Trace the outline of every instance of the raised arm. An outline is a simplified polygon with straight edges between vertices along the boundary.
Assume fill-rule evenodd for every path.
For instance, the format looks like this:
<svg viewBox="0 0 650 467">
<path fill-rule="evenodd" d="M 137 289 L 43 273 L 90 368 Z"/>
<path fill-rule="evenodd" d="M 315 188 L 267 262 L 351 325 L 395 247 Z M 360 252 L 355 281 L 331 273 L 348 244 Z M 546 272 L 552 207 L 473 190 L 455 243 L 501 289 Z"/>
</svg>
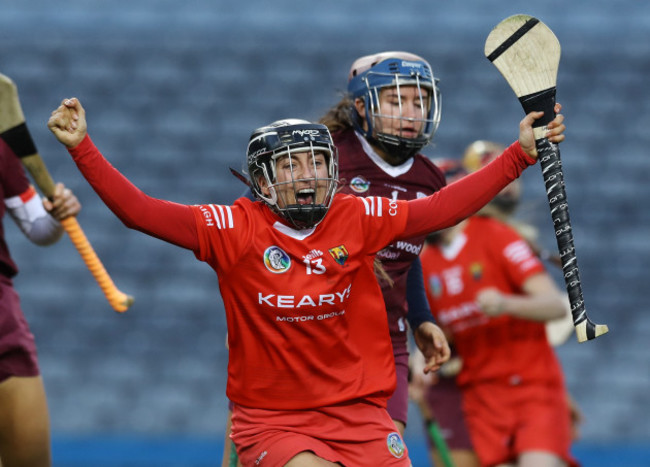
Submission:
<svg viewBox="0 0 650 467">
<path fill-rule="evenodd" d="M 198 249 L 198 239 L 194 217 L 189 206 L 179 204 L 150 197 L 141 191 L 108 162 L 94 145 L 87 133 L 85 111 L 76 98 L 66 99 L 52 114 L 48 122 L 48 127 L 60 142 L 65 145 L 83 175 L 111 211 L 128 227 L 185 248 L 192 250 Z"/>
<path fill-rule="evenodd" d="M 519 140 L 506 149 L 503 154 L 481 169 L 443 188 L 431 196 L 409 201 L 409 214 L 404 237 L 416 236 L 453 226 L 476 212 L 486 204 L 513 180 L 520 176 L 524 169 L 536 162 L 537 153 L 532 125 L 535 120 L 542 117 L 543 112 L 530 112 L 519 124 Z M 555 109 L 557 115 L 547 126 L 547 138 L 555 144 L 564 140 L 564 117 L 559 113 L 561 106 L 557 103 Z"/>
</svg>

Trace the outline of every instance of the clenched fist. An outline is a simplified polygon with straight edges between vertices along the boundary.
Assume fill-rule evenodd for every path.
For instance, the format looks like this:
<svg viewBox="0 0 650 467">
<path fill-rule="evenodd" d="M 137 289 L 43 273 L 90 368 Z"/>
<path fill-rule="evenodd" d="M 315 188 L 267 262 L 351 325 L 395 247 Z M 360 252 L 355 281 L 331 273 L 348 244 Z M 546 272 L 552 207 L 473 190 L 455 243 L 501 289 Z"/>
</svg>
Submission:
<svg viewBox="0 0 650 467">
<path fill-rule="evenodd" d="M 85 111 L 76 97 L 75 98 L 64 99 L 59 107 L 53 111 L 48 121 L 48 127 L 60 142 L 69 148 L 74 148 L 84 139 L 87 133 L 87 126 L 85 116 Z"/>
</svg>

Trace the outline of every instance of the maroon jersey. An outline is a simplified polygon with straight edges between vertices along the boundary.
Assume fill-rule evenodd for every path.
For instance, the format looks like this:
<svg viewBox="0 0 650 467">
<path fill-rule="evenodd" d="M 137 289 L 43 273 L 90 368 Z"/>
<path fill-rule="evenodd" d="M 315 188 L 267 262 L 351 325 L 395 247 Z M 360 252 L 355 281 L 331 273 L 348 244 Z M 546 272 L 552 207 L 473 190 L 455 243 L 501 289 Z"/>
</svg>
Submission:
<svg viewBox="0 0 650 467">
<path fill-rule="evenodd" d="M 0 194 L 2 201 L 0 204 L 0 219 L 2 219 L 6 211 L 5 199 L 21 195 L 29 190 L 29 182 L 20 161 L 2 139 L 0 139 Z M 4 227 L 2 222 L 0 222 L 0 273 L 8 277 L 14 276 L 17 272 L 17 268 L 10 255 L 4 236 Z"/>
<path fill-rule="evenodd" d="M 341 192 L 363 197 L 370 196 L 379 196 L 397 200 L 408 200 L 431 195 L 445 185 L 444 174 L 423 154 L 418 154 L 401 165 L 393 166 L 387 163 L 376 154 L 365 141 L 353 131 L 349 129 L 333 133 L 333 140 L 339 151 L 339 174 L 341 182 Z M 405 347 L 407 339 L 405 318 L 407 313 L 406 290 L 407 277 L 409 268 L 422 249 L 425 235 L 396 241 L 376 254 L 388 276 L 394 281 L 392 285 L 385 280 L 379 279 L 387 311 L 391 337 L 394 347 L 397 344 Z"/>
<path fill-rule="evenodd" d="M 31 332 L 21 310 L 19 297 L 15 290 L 11 279 L 17 272 L 17 268 L 11 257 L 5 240 L 3 222 L 0 223 L 0 383 L 12 376 L 35 376 L 39 374 L 34 337 Z M 6 209 L 5 200 L 31 192 L 28 180 L 21 163 L 1 138 L 0 140 L 0 195 L 2 200 L 0 204 L 0 219 L 3 219 Z"/>
</svg>

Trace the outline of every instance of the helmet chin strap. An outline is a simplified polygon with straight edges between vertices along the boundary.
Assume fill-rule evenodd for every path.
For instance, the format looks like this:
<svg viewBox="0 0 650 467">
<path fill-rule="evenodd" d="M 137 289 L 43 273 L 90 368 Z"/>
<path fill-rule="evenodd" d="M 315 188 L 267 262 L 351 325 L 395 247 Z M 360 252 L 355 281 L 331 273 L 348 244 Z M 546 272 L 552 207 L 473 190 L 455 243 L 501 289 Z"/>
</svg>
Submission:
<svg viewBox="0 0 650 467">
<path fill-rule="evenodd" d="M 285 207 L 283 210 L 286 219 L 290 221 L 298 230 L 315 227 L 325 216 L 328 210 L 327 206 L 321 204 L 309 205 L 292 204 Z"/>
<path fill-rule="evenodd" d="M 380 149 L 391 158 L 385 162 L 395 166 L 402 164 L 414 156 L 427 144 L 424 140 L 421 145 L 414 141 L 408 141 L 404 139 L 395 137 L 394 142 L 386 141 L 375 136 L 376 130 L 374 125 L 367 124 L 373 117 L 368 108 L 365 109 L 365 120 L 354 107 L 350 109 L 352 123 L 355 130 L 361 133 L 370 145 Z"/>
<path fill-rule="evenodd" d="M 392 144 L 387 142 L 382 141 L 370 135 L 366 136 L 366 138 L 371 145 L 377 147 L 390 156 L 391 160 L 385 161 L 392 165 L 400 165 L 417 154 L 422 147 L 411 146 L 401 141 L 396 144 Z"/>
</svg>

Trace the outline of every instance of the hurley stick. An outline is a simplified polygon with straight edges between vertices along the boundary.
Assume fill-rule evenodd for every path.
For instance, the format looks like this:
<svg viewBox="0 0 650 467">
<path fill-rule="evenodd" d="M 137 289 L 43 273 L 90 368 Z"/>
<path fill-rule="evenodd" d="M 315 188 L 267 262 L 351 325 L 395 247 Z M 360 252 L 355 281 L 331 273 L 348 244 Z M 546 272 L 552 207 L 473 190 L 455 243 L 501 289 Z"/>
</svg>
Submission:
<svg viewBox="0 0 650 467">
<path fill-rule="evenodd" d="M 35 146 L 28 130 L 20 103 L 16 86 L 11 79 L 0 73 L 0 137 L 20 159 L 31 175 L 41 192 L 50 199 L 54 195 L 55 185 L 50 174 Z M 134 301 L 133 297 L 125 294 L 117 289 L 85 235 L 75 217 L 69 217 L 60 221 L 90 271 L 104 293 L 111 306 L 118 312 L 125 312 Z"/>
<path fill-rule="evenodd" d="M 609 331 L 607 325 L 594 324 L 588 317 L 585 309 L 574 245 L 559 148 L 545 137 L 546 126 L 555 116 L 554 112 L 556 89 L 556 80 L 560 57 L 560 44 L 553 32 L 539 20 L 527 15 L 516 15 L 505 19 L 496 26 L 488 36 L 485 45 L 485 55 L 498 69 L 515 93 L 526 113 L 533 111 L 544 111 L 544 117 L 535 121 L 534 128 L 537 148 L 562 265 L 566 287 L 569 297 L 576 334 L 579 342 L 593 339 Z"/>
</svg>

